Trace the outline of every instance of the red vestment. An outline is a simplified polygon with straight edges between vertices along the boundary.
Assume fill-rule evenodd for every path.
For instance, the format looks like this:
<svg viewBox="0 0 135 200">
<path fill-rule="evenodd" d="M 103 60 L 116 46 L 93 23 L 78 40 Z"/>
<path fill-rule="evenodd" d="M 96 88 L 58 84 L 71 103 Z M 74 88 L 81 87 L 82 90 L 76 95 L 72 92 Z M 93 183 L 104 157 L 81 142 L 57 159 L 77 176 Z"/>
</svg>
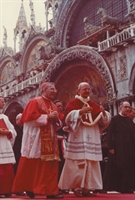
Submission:
<svg viewBox="0 0 135 200">
<path fill-rule="evenodd" d="M 15 163 L 15 159 L 13 150 L 12 145 L 14 140 L 16 136 L 16 132 L 13 126 L 10 122 L 7 116 L 3 114 L 0 114 L 0 130 L 1 128 L 0 135 L 0 194 L 6 194 L 11 193 L 11 190 L 14 178 L 13 164 Z M 10 130 L 11 132 L 11 137 L 9 137 L 4 133 L 5 131 L 6 130 Z M 12 142 L 11 142 L 10 138 L 13 138 Z M 4 130 L 1 129 L 6 129 Z"/>
<path fill-rule="evenodd" d="M 74 99 L 70 101 L 67 105 L 65 109 L 65 116 L 66 118 L 67 114 L 73 110 L 77 110 L 81 109 L 84 105 L 84 103 L 78 99 Z M 94 102 L 90 100 L 86 103 L 88 103 L 91 108 L 92 106 L 91 116 L 92 114 L 92 116 L 93 121 L 98 115 L 101 111 L 100 110 L 100 106 Z M 87 115 L 83 115 L 83 119 L 84 121 L 88 121 L 89 123 L 88 119 L 89 120 L 86 116 Z"/>
<path fill-rule="evenodd" d="M 107 112 L 105 116 L 103 116 L 99 105 L 90 100 L 88 101 L 80 96 L 76 96 L 76 99 L 71 100 L 67 105 L 65 111 L 65 120 L 66 126 L 63 128 L 69 132 L 67 144 L 64 157 L 65 157 L 65 162 L 63 170 L 59 181 L 59 185 L 60 189 L 86 188 L 87 190 L 102 189 L 102 180 L 100 167 L 99 163 L 102 159 L 101 141 L 100 136 L 100 130 L 99 123 L 104 127 L 109 124 L 109 116 Z M 92 109 L 91 113 L 86 113 L 80 116 L 80 111 L 84 106 L 91 107 Z"/>
<path fill-rule="evenodd" d="M 0 194 L 4 194 L 12 192 L 11 191 L 12 186 L 14 178 L 13 164 L 9 164 L 11 163 L 7 164 L 0 164 Z"/>
<path fill-rule="evenodd" d="M 35 193 L 36 194 L 53 195 L 58 194 L 58 188 L 57 184 L 58 180 L 58 163 L 59 159 L 58 144 L 56 132 L 57 126 L 55 120 L 51 120 L 53 121 L 47 121 L 46 125 L 43 125 L 38 128 L 40 128 L 41 148 L 41 157 L 39 158 L 30 158 L 22 156 L 21 157 L 12 190 L 12 192 L 30 191 Z M 51 112 L 57 110 L 57 107 L 50 100 L 46 99 L 43 97 L 37 97 L 39 98 L 32 99 L 27 105 L 22 115 L 21 120 L 24 124 L 31 121 L 38 119 L 42 114 L 47 115 Z M 27 133 L 23 132 L 23 137 Z"/>
</svg>

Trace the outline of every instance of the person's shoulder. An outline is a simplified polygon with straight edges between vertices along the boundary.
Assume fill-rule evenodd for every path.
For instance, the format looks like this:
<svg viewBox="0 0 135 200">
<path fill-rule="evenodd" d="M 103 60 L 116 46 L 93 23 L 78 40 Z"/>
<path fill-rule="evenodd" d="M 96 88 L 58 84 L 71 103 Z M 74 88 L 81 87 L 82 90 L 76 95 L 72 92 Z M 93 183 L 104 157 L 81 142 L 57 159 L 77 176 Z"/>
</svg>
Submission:
<svg viewBox="0 0 135 200">
<path fill-rule="evenodd" d="M 8 116 L 3 113 L 2 114 L 2 118 L 4 118 L 8 119 Z"/>
<path fill-rule="evenodd" d="M 71 109 L 72 110 L 75 106 L 76 108 L 76 103 L 77 105 L 76 100 L 77 99 L 71 99 L 67 104 L 65 108 L 65 110 L 70 110 Z"/>
<path fill-rule="evenodd" d="M 31 100 L 35 101 L 36 100 L 44 98 L 42 96 L 38 96 L 31 99 Z"/>
<path fill-rule="evenodd" d="M 34 102 L 38 101 L 36 100 L 43 98 L 40 96 L 36 97 L 35 97 L 29 100 L 29 103 Z"/>
<path fill-rule="evenodd" d="M 30 99 L 26 105 L 25 109 L 26 108 L 27 108 L 37 104 L 38 100 L 37 102 L 37 97 Z"/>
<path fill-rule="evenodd" d="M 89 103 L 91 105 L 95 105 L 99 106 L 100 105 L 96 102 L 92 100 L 89 100 L 88 104 Z"/>
<path fill-rule="evenodd" d="M 133 119 L 131 119 L 131 118 L 127 116 L 127 120 L 134 124 Z"/>
<path fill-rule="evenodd" d="M 93 100 L 90 99 L 89 102 L 97 104 L 99 104 Z"/>
<path fill-rule="evenodd" d="M 67 104 L 68 105 L 69 104 L 73 104 L 77 102 L 77 99 L 73 98 L 75 99 L 71 99 Z"/>
<path fill-rule="evenodd" d="M 112 116 L 112 120 L 117 120 L 121 118 L 121 115 L 119 114 L 115 114 L 117 115 Z"/>
</svg>

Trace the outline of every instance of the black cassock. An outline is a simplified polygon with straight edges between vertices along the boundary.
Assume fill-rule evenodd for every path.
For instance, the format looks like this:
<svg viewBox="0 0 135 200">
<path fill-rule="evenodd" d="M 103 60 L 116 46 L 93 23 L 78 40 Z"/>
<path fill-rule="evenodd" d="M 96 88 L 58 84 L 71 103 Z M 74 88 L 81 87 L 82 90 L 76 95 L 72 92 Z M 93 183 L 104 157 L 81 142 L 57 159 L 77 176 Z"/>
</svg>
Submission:
<svg viewBox="0 0 135 200">
<path fill-rule="evenodd" d="M 128 117 L 124 117 L 118 114 L 112 118 L 111 122 L 107 130 L 107 138 L 108 148 L 109 150 L 114 149 L 114 153 L 113 155 L 109 153 L 108 158 L 108 160 L 104 174 L 103 179 L 104 190 L 107 191 L 118 191 L 124 193 L 134 190 L 135 176 L 135 129 L 135 125 L 132 120 Z"/>
</svg>

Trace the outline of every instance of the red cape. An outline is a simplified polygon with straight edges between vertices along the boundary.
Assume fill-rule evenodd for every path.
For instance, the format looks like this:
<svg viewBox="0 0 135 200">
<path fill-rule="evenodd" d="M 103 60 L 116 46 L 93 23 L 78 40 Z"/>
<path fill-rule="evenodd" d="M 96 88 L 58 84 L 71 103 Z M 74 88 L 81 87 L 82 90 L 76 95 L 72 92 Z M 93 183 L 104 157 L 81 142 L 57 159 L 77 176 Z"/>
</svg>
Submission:
<svg viewBox="0 0 135 200">
<path fill-rule="evenodd" d="M 38 107 L 38 103 L 36 99 L 31 99 L 33 100 L 30 100 L 28 104 L 26 106 L 22 114 L 22 116 L 20 120 L 22 123 L 34 120 L 41 116 L 41 112 L 40 114 Z"/>
<path fill-rule="evenodd" d="M 74 99 L 70 101 L 67 105 L 65 109 L 65 116 L 66 118 L 67 114 L 73 110 L 77 110 L 81 109 L 84 105 L 84 103 L 78 99 Z M 91 101 L 86 102 L 90 105 L 90 107 L 94 108 L 93 109 L 91 113 L 93 118 L 93 121 L 101 111 L 100 110 L 100 106 L 94 102 L 90 100 Z"/>
<path fill-rule="evenodd" d="M 49 114 L 49 108 L 51 105 L 52 110 L 54 111 L 58 111 L 60 120 L 63 116 L 62 117 L 58 110 L 57 106 L 51 101 L 42 97 L 38 97 L 36 98 L 35 98 L 29 101 L 29 102 L 26 106 L 22 114 L 21 121 L 22 123 L 30 121 L 35 120 L 41 116 L 41 114 Z M 43 100 L 45 103 L 46 108 L 44 112 L 45 113 L 42 113 L 39 107 L 38 101 L 37 99 L 39 98 L 43 98 Z"/>
</svg>

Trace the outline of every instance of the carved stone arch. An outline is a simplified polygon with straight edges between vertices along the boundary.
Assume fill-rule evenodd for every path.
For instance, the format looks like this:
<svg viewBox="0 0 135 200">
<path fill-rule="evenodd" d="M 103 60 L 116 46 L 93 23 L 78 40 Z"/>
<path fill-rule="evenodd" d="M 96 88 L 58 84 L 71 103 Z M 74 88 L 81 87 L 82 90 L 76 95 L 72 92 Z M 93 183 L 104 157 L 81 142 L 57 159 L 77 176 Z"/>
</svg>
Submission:
<svg viewBox="0 0 135 200">
<path fill-rule="evenodd" d="M 14 102 L 14 100 L 7 104 L 6 105 L 6 106 L 3 111 L 5 115 L 6 114 L 9 118 L 9 119 L 14 126 L 16 125 L 16 121 L 15 118 L 16 120 L 16 115 L 23 112 L 24 106 L 24 104 L 20 101 L 16 99 Z"/>
<path fill-rule="evenodd" d="M 12 62 L 14 66 L 16 66 L 16 62 L 12 57 L 8 56 L 7 56 L 1 60 L 0 67 L 0 80 L 1 80 L 3 72 L 3 70 L 7 63 Z M 8 81 L 10 81 L 9 79 Z"/>
<path fill-rule="evenodd" d="M 13 107 L 10 105 L 17 105 L 18 108 L 18 104 L 23 110 L 26 105 L 26 103 L 22 100 L 20 100 L 19 98 L 13 99 L 11 99 L 13 100 L 6 102 L 6 106 L 5 104 L 3 111 L 4 113 L 8 113 L 8 111 L 9 107 Z"/>
<path fill-rule="evenodd" d="M 135 62 L 134 64 L 131 71 L 129 82 L 129 90 L 131 94 L 135 94 Z"/>
<path fill-rule="evenodd" d="M 58 44 L 65 47 L 66 46 L 68 47 L 71 46 L 75 45 L 69 43 L 70 39 L 70 36 L 73 37 L 70 35 L 74 34 L 74 37 L 79 34 L 74 33 L 74 29 L 76 30 L 74 26 L 74 22 L 75 20 L 79 22 L 79 20 L 81 20 L 83 21 L 83 17 L 85 17 L 89 15 L 87 12 L 87 9 L 89 9 L 94 6 L 98 8 L 97 9 L 102 5 L 103 7 L 103 2 L 99 3 L 94 3 L 93 1 L 93 6 L 92 5 L 88 8 L 82 12 L 81 12 L 84 7 L 83 6 L 88 3 L 88 4 L 92 1 L 84 0 L 72 0 L 72 4 L 71 1 L 63 1 L 63 8 L 60 14 L 59 20 L 57 24 L 56 35 L 56 39 Z M 75 39 L 76 43 L 84 37 L 85 37 L 85 34 L 83 30 L 84 25 L 82 23 L 82 27 L 80 26 L 81 24 L 76 23 L 79 27 L 80 29 L 80 33 L 81 33 L 77 41 Z M 94 13 L 97 12 L 93 10 L 89 12 L 93 13 L 95 20 L 95 24 L 92 23 L 93 25 L 99 26 L 100 21 L 98 16 L 94 15 Z M 115 4 L 114 7 L 115 12 L 113 13 L 116 13 Z M 108 4 L 108 2 L 110 1 L 106 0 L 106 4 Z M 124 23 L 126 19 L 124 14 L 122 14 L 124 15 L 124 20 L 125 18 Z M 108 8 L 107 7 L 109 13 L 110 10 L 108 6 Z M 122 9 L 123 6 L 118 6 Z M 127 5 L 126 0 L 125 0 L 126 7 Z M 119 14 L 116 16 L 120 17 L 120 15 Z M 123 13 L 127 11 L 124 10 Z M 86 15 L 82 15 L 85 13 L 86 13 Z M 120 2 L 124 2 L 125 1 L 120 1 Z M 78 20 L 75 19 L 79 18 L 78 19 Z M 98 21 L 99 19 L 99 23 Z M 78 17 L 79 16 L 81 17 Z M 81 18 L 82 16 L 82 19 Z M 78 30 L 79 32 L 79 29 Z"/>
<path fill-rule="evenodd" d="M 55 36 L 56 38 L 57 44 L 59 44 L 64 47 L 66 47 L 66 43 L 68 32 L 68 31 L 70 28 L 71 21 L 73 20 L 73 15 L 74 15 L 77 8 L 83 4 L 83 1 L 79 0 L 73 0 L 72 3 L 69 1 L 66 2 L 63 9 L 62 8 L 62 12 L 60 14 L 59 20 L 58 20 L 56 32 Z"/>
<path fill-rule="evenodd" d="M 0 62 L 4 59 L 6 58 L 4 57 L 9 57 L 14 55 L 15 53 L 11 47 L 3 47 L 5 48 L 0 48 Z"/>
<path fill-rule="evenodd" d="M 45 35 L 41 34 L 37 33 L 39 34 L 35 34 L 31 39 L 31 41 L 29 38 L 29 42 L 26 42 L 26 45 L 24 49 L 23 48 L 22 56 L 23 54 L 22 59 L 20 62 L 20 66 L 22 66 L 22 70 L 24 74 L 27 70 L 27 62 L 29 58 L 29 56 L 31 52 L 31 51 L 38 42 L 42 41 L 42 40 L 46 42 L 46 45 L 49 41 L 49 40 Z"/>
<path fill-rule="evenodd" d="M 7 63 L 11 61 L 12 62 L 15 64 L 16 64 L 16 62 L 12 57 L 8 56 L 7 56 L 1 60 L 0 65 L 0 74 L 1 74 L 4 67 Z"/>
<path fill-rule="evenodd" d="M 116 93 L 116 89 L 113 78 L 112 77 L 111 72 L 105 61 L 102 56 L 90 47 L 85 46 L 81 45 L 78 45 L 65 50 L 53 59 L 46 69 L 45 74 L 43 78 L 43 80 L 48 81 L 54 81 L 59 90 L 61 86 L 66 88 L 64 89 L 65 91 L 68 86 L 68 81 L 70 81 L 65 78 L 69 79 L 71 75 L 67 76 L 69 73 L 73 74 L 74 72 L 74 78 L 77 79 L 78 84 L 80 82 L 88 79 L 86 72 L 87 73 L 93 73 L 93 75 L 98 77 L 104 86 L 106 90 L 107 95 L 107 100 L 110 101 L 114 98 Z M 84 77 L 86 74 L 86 76 L 85 80 L 80 74 L 82 73 L 83 74 L 84 72 Z M 69 87 L 74 87 L 74 86 L 70 86 L 72 85 L 71 83 Z M 58 83 L 61 82 L 61 85 Z M 80 73 L 79 75 L 79 71 L 80 69 Z M 77 77 L 81 76 L 80 77 L 80 78 Z M 60 81 L 62 80 L 63 82 Z M 76 87 L 77 89 L 77 84 Z"/>
</svg>

